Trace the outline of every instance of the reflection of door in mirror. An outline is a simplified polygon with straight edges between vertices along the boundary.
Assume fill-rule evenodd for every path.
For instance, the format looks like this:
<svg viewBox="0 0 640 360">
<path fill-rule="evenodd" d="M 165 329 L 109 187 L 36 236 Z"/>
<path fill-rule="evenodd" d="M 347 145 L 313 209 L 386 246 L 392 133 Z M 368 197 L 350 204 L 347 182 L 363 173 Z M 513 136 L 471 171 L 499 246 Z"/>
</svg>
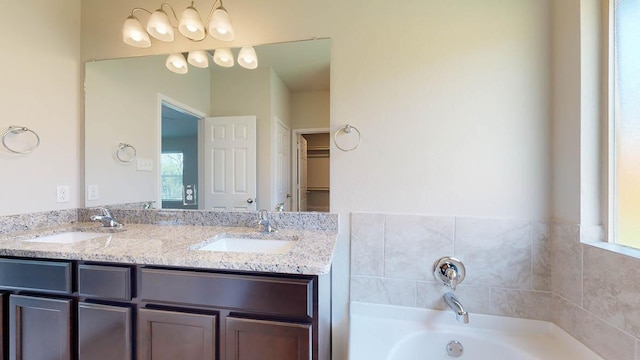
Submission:
<svg viewBox="0 0 640 360">
<path fill-rule="evenodd" d="M 256 116 L 230 116 L 228 117 L 209 117 L 204 120 L 204 187 L 202 191 L 204 196 L 204 209 L 233 210 L 256 210 L 257 176 L 256 155 L 257 149 Z"/>
<path fill-rule="evenodd" d="M 198 182 L 198 122 L 199 118 L 178 106 L 163 102 L 161 109 L 161 157 L 160 161 L 161 193 L 162 208 L 177 209 L 197 209 L 198 205 L 196 193 L 199 189 Z"/>
<path fill-rule="evenodd" d="M 300 134 L 297 141 L 298 143 L 298 162 L 297 168 L 298 190 L 298 211 L 307 211 L 307 197 L 308 193 L 307 188 L 307 171 L 308 167 L 307 160 L 307 141 L 305 137 Z"/>
<path fill-rule="evenodd" d="M 274 166 L 274 170 L 275 182 L 274 180 L 275 191 L 273 201 L 273 209 L 277 211 L 291 211 L 291 199 L 290 178 L 291 174 L 290 169 L 290 145 L 289 141 L 291 132 L 288 126 L 281 121 L 278 117 L 275 117 L 275 135 L 274 140 L 275 158 L 273 162 Z"/>
</svg>

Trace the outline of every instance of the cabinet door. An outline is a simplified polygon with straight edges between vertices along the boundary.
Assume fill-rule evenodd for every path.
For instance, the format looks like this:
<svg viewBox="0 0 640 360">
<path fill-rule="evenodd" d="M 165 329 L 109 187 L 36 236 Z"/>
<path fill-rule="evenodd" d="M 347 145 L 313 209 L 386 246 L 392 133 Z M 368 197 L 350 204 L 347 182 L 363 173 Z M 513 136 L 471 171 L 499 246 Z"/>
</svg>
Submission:
<svg viewBox="0 0 640 360">
<path fill-rule="evenodd" d="M 11 360 L 25 359 L 32 360 L 64 360 L 71 359 L 71 313 L 72 299 L 55 299 L 16 295 L 10 295 L 9 308 L 9 355 Z"/>
<path fill-rule="evenodd" d="M 226 322 L 226 360 L 311 360 L 311 324 L 301 324 L 258 320 L 227 317 Z"/>
<path fill-rule="evenodd" d="M 9 294 L 4 293 L 0 293 L 0 359 L 6 359 L 5 354 L 8 354 L 7 344 L 5 340 L 6 330 L 4 325 L 6 317 L 4 309 L 6 309 L 6 305 L 8 301 Z"/>
<path fill-rule="evenodd" d="M 215 330 L 216 324 L 216 315 L 194 314 L 161 310 L 139 309 L 138 320 L 138 360 L 174 360 L 178 359 L 201 360 L 216 360 Z"/>
<path fill-rule="evenodd" d="M 132 356 L 131 331 L 131 309 L 127 307 L 114 306 L 86 303 L 79 303 L 78 308 L 78 352 L 79 360 L 130 360 Z"/>
</svg>

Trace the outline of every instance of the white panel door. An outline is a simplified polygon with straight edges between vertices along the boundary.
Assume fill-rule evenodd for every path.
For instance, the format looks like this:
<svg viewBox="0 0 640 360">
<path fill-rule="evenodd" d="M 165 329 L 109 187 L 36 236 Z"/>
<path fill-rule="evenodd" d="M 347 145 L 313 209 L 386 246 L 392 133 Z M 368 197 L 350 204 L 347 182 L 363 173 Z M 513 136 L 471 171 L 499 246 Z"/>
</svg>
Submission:
<svg viewBox="0 0 640 360">
<path fill-rule="evenodd" d="M 298 202 L 298 211 L 307 211 L 307 199 L 308 195 L 307 190 L 307 141 L 302 135 L 298 135 Z"/>
<path fill-rule="evenodd" d="M 276 204 L 284 204 L 284 211 L 291 211 L 291 206 L 290 202 L 291 198 L 290 179 L 291 175 L 290 170 L 290 165 L 291 161 L 290 154 L 290 129 L 276 118 L 275 125 L 276 132 L 275 137 L 275 151 L 274 172 L 275 176 L 273 205 L 275 209 Z"/>
<path fill-rule="evenodd" d="M 204 149 L 205 177 L 205 191 L 204 195 L 205 209 L 244 210 L 256 210 L 256 123 L 256 116 L 234 116 L 232 117 L 210 117 L 204 119 L 205 133 Z"/>
</svg>

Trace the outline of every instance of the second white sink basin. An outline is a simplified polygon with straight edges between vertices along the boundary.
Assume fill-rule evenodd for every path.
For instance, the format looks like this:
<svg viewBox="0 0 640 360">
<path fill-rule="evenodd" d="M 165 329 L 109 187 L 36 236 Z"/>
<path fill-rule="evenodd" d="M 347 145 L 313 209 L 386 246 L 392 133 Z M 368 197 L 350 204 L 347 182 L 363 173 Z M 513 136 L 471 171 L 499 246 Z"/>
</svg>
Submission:
<svg viewBox="0 0 640 360">
<path fill-rule="evenodd" d="M 71 244 L 106 236 L 109 234 L 101 233 L 84 232 L 74 231 L 71 232 L 67 232 L 44 236 L 23 240 L 25 242 L 51 243 L 62 244 Z"/>
<path fill-rule="evenodd" d="M 289 251 L 294 244 L 295 241 L 264 239 L 239 238 L 225 237 L 196 249 L 198 250 L 211 251 L 234 252 L 259 253 L 285 253 Z"/>
</svg>

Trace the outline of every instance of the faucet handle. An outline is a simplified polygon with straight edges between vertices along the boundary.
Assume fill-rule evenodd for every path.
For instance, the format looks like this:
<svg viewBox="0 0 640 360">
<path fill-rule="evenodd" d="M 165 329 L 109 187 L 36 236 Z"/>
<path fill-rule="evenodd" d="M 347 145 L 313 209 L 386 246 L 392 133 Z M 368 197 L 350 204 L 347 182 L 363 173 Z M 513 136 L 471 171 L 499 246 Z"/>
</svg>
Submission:
<svg viewBox="0 0 640 360">
<path fill-rule="evenodd" d="M 438 281 L 444 285 L 449 287 L 453 290 L 455 290 L 456 286 L 463 281 L 466 273 L 464 265 L 461 261 L 455 258 L 451 257 L 445 257 L 438 259 L 434 265 L 434 276 Z"/>
</svg>

